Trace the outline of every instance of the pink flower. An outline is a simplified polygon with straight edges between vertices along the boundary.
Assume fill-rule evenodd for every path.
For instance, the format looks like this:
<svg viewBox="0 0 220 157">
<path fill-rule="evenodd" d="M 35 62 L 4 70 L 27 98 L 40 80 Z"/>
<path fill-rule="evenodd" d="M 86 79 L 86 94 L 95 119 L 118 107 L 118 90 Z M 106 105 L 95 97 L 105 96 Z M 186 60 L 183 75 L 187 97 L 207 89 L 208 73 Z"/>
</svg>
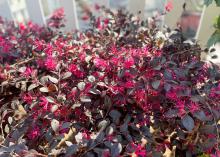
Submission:
<svg viewBox="0 0 220 157">
<path fill-rule="evenodd" d="M 27 134 L 29 135 L 27 135 L 30 140 L 37 139 L 35 138 L 39 137 L 40 133 L 40 128 L 37 126 L 33 127 L 33 129 Z"/>
<path fill-rule="evenodd" d="M 95 58 L 97 59 L 93 59 L 95 60 L 93 61 L 95 66 L 98 68 L 104 68 L 104 69 L 108 67 L 108 65 L 107 61 L 104 60 L 99 58 Z"/>
<path fill-rule="evenodd" d="M 207 138 L 216 138 L 216 134 L 209 133 L 208 135 L 207 133 Z"/>
<path fill-rule="evenodd" d="M 34 49 L 34 50 L 38 51 L 42 51 L 43 50 L 45 46 L 43 42 L 44 41 L 41 41 L 35 40 L 33 44 L 34 46 L 33 45 Z"/>
<path fill-rule="evenodd" d="M 165 9 L 168 13 L 169 12 L 173 9 L 173 5 L 171 1 L 167 1 L 169 2 L 165 5 Z"/>
<path fill-rule="evenodd" d="M 124 67 L 128 69 L 132 66 L 134 65 L 134 59 L 131 57 L 129 58 L 126 60 L 125 59 L 124 66 Z"/>
<path fill-rule="evenodd" d="M 213 87 L 211 88 L 209 96 L 214 99 L 216 98 L 220 98 L 220 92 L 219 94 L 220 89 L 220 85 L 219 83 L 217 87 Z"/>
<path fill-rule="evenodd" d="M 52 17 L 56 19 L 60 19 L 64 17 L 65 16 L 64 13 L 64 8 L 59 8 L 57 9 L 53 12 Z"/>
<path fill-rule="evenodd" d="M 162 51 L 158 50 L 154 52 L 155 56 L 159 57 L 160 55 L 161 57 Z"/>
<path fill-rule="evenodd" d="M 77 89 L 75 88 L 73 88 L 70 93 L 69 95 L 68 93 L 68 98 L 71 98 L 74 102 L 76 99 L 75 100 L 77 93 Z"/>
<path fill-rule="evenodd" d="M 147 154 L 145 153 L 147 153 L 145 148 L 140 145 L 141 144 L 136 145 L 133 143 L 131 144 L 132 148 L 136 151 L 134 152 L 136 156 L 137 155 L 139 157 L 146 157 Z"/>
<path fill-rule="evenodd" d="M 34 25 L 32 21 L 28 21 L 28 24 L 27 22 L 28 27 L 32 28 Z"/>
<path fill-rule="evenodd" d="M 115 65 L 118 65 L 119 61 L 120 60 L 116 57 L 112 57 L 114 58 L 111 58 L 110 62 Z"/>
<path fill-rule="evenodd" d="M 170 91 L 166 93 L 166 97 L 172 100 L 177 100 L 177 93 L 171 90 L 172 91 Z"/>
<path fill-rule="evenodd" d="M 80 52 L 79 57 L 81 61 L 85 61 L 86 55 L 86 53 L 81 53 Z"/>
<path fill-rule="evenodd" d="M 124 88 L 133 88 L 134 87 L 134 83 L 131 81 L 127 81 L 124 86 L 126 87 Z"/>
<path fill-rule="evenodd" d="M 140 103 L 145 101 L 146 95 L 146 91 L 144 90 L 139 90 L 135 91 L 135 96 L 134 96 L 137 102 Z"/>
<path fill-rule="evenodd" d="M 23 96 L 22 98 L 25 103 L 30 104 L 33 102 L 33 98 L 29 93 L 24 95 Z"/>
<path fill-rule="evenodd" d="M 84 72 L 80 71 L 77 65 L 73 64 L 69 65 L 69 71 L 78 78 L 83 78 L 84 74 Z"/>
<path fill-rule="evenodd" d="M 73 73 L 78 70 L 78 69 L 77 65 L 73 64 L 70 64 L 68 70 L 69 68 L 69 71 Z"/>
<path fill-rule="evenodd" d="M 128 71 L 126 71 L 124 75 L 124 77 L 126 77 L 128 79 L 132 79 L 136 76 L 134 75 L 133 75 Z"/>
<path fill-rule="evenodd" d="M 105 26 L 109 24 L 109 19 L 107 18 L 103 20 Z"/>
<path fill-rule="evenodd" d="M 56 68 L 56 64 L 55 60 L 51 57 L 47 57 L 46 62 L 45 60 L 45 65 L 48 70 L 54 70 Z"/>
<path fill-rule="evenodd" d="M 49 56 L 51 56 L 53 51 L 53 48 L 51 44 L 48 44 L 46 49 L 43 51 Z"/>
<path fill-rule="evenodd" d="M 65 14 L 64 16 L 64 9 L 62 8 L 58 8 L 58 9 L 54 11 L 54 12 L 50 18 L 48 24 L 50 27 L 59 28 L 63 26 L 65 24 L 63 22 Z"/>
<path fill-rule="evenodd" d="M 91 138 L 90 134 L 88 132 L 84 131 L 82 133 L 83 138 L 87 140 L 90 140 Z"/>
<path fill-rule="evenodd" d="M 105 24 L 104 26 L 105 22 L 103 25 L 103 22 L 99 16 L 96 21 L 96 28 L 99 30 L 103 30 L 106 26 Z"/>
<path fill-rule="evenodd" d="M 31 68 L 27 67 L 25 71 L 25 73 L 24 71 L 22 75 L 26 77 L 26 78 L 32 75 L 33 70 Z"/>
<path fill-rule="evenodd" d="M 110 157 L 111 156 L 109 150 L 105 150 L 103 154 L 103 157 Z"/>
<path fill-rule="evenodd" d="M 118 86 L 116 85 L 111 88 L 111 89 L 113 93 L 123 93 L 124 91 L 124 87 Z"/>
<path fill-rule="evenodd" d="M 198 104 L 194 102 L 190 102 L 189 107 L 190 112 L 193 113 L 199 110 L 199 105 Z"/>
<path fill-rule="evenodd" d="M 42 96 L 41 98 L 40 96 L 41 103 L 40 101 L 39 106 L 43 107 L 44 110 L 48 110 L 48 104 L 49 104 L 47 99 L 45 98 L 47 97 Z"/>
<path fill-rule="evenodd" d="M 19 27 L 21 31 L 23 31 L 27 28 L 26 27 L 23 23 L 19 23 Z"/>
<path fill-rule="evenodd" d="M 79 70 L 74 73 L 77 78 L 83 78 L 84 76 L 84 72 L 83 72 Z"/>
<path fill-rule="evenodd" d="M 89 18 L 90 17 L 86 14 L 87 15 L 83 15 L 82 18 L 83 21 L 87 21 Z"/>
<path fill-rule="evenodd" d="M 178 114 L 181 118 L 186 112 L 185 111 L 185 101 L 179 100 L 176 102 L 176 107 L 178 110 Z"/>
<path fill-rule="evenodd" d="M 95 9 L 98 10 L 100 9 L 100 7 L 96 2 L 95 7 Z"/>
</svg>

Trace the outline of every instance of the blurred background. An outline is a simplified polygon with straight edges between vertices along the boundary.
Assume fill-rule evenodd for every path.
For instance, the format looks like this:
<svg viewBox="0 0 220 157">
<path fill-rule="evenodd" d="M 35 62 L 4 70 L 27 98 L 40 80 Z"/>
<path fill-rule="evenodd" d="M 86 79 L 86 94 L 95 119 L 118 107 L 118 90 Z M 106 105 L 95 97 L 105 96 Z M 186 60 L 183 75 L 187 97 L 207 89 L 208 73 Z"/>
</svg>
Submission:
<svg viewBox="0 0 220 157">
<path fill-rule="evenodd" d="M 169 2 L 172 2 L 173 6 L 171 11 L 165 16 L 161 18 L 161 25 L 165 24 L 172 28 L 176 28 L 177 26 L 181 26 L 185 36 L 190 39 L 194 38 L 199 40 L 201 44 L 205 44 L 207 40 L 208 35 L 210 36 L 213 31 L 212 26 L 215 16 L 219 15 L 220 9 L 214 6 L 211 6 L 207 8 L 203 5 L 204 0 L 0 0 L 0 15 L 10 20 L 14 20 L 18 22 L 26 22 L 30 20 L 39 24 L 45 24 L 47 20 L 51 15 L 54 10 L 63 6 L 65 13 L 74 15 L 66 16 L 70 26 L 66 29 L 78 29 L 83 30 L 88 28 L 88 22 L 84 20 L 85 12 L 88 11 L 95 12 L 95 4 L 104 5 L 109 8 L 113 10 L 122 9 L 126 9 L 132 13 L 137 14 L 139 10 L 141 11 L 140 18 L 142 19 L 146 19 L 150 17 L 155 16 L 160 13 L 164 12 L 165 5 Z"/>
</svg>

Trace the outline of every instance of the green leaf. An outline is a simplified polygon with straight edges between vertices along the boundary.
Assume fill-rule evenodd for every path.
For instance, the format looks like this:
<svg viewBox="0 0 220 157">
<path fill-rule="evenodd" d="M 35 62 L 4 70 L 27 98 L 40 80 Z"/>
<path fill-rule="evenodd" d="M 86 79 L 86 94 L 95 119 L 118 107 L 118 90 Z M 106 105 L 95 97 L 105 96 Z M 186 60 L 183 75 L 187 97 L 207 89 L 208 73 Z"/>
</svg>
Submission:
<svg viewBox="0 0 220 157">
<path fill-rule="evenodd" d="M 207 6 L 208 6 L 214 1 L 212 0 L 204 0 L 204 4 Z"/>
<path fill-rule="evenodd" d="M 207 43 L 207 46 L 210 47 L 218 42 L 220 42 L 220 32 L 219 31 L 215 31 L 209 39 Z"/>
<path fill-rule="evenodd" d="M 215 0 L 217 6 L 219 7 L 220 5 L 220 0 Z"/>
<path fill-rule="evenodd" d="M 152 86 L 154 89 L 158 89 L 158 88 L 160 85 L 160 80 L 157 80 L 152 82 Z"/>
<path fill-rule="evenodd" d="M 217 29 L 220 29 L 220 16 L 217 17 L 216 25 Z"/>
</svg>

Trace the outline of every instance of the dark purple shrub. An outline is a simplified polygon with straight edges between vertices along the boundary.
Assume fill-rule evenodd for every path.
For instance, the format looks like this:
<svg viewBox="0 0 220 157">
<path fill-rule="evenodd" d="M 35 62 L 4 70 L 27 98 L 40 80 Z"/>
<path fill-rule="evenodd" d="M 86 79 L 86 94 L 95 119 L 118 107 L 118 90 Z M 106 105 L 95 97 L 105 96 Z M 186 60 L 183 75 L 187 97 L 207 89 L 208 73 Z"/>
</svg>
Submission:
<svg viewBox="0 0 220 157">
<path fill-rule="evenodd" d="M 131 156 L 206 156 L 218 156 L 219 152 L 220 86 L 219 80 L 220 78 L 219 67 L 210 63 L 200 61 L 200 47 L 195 43 L 186 42 L 180 31 L 159 30 L 153 25 L 149 26 L 147 21 L 140 21 L 132 16 L 120 11 L 115 14 L 109 10 L 105 10 L 106 18 L 91 19 L 92 28 L 84 32 L 72 33 L 59 33 L 57 29 L 51 29 L 50 25 L 59 29 L 63 16 L 62 11 L 52 16 L 53 22 L 47 27 L 40 27 L 31 23 L 20 26 L 16 26 L 8 22 L 2 22 L 0 29 L 0 47 L 1 59 L 0 72 L 1 90 L 0 94 L 1 118 L 1 143 L 0 154 L 14 153 L 21 156 L 31 155 L 36 156 L 45 156 L 49 155 L 60 156 L 102 156 L 106 157 Z"/>
</svg>

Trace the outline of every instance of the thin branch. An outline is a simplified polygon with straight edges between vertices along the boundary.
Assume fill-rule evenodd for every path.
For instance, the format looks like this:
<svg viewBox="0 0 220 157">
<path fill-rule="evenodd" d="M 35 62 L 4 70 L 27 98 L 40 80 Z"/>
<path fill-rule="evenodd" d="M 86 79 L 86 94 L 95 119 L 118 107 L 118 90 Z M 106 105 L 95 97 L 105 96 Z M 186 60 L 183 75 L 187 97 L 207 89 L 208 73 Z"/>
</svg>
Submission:
<svg viewBox="0 0 220 157">
<path fill-rule="evenodd" d="M 33 58 L 30 58 L 26 60 L 16 63 L 10 66 L 10 67 L 14 67 L 20 65 L 25 64 L 35 59 L 35 57 L 31 57 Z"/>
</svg>

